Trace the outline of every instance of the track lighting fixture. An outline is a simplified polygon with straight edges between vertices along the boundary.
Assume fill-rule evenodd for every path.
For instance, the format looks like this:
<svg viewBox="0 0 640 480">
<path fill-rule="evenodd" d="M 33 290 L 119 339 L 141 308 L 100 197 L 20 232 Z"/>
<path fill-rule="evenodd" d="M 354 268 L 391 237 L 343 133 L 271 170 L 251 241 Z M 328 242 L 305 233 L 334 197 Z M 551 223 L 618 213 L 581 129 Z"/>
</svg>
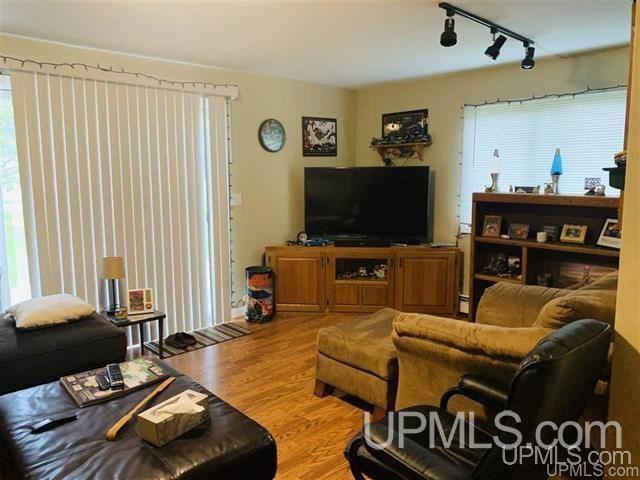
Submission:
<svg viewBox="0 0 640 480">
<path fill-rule="evenodd" d="M 534 54 L 535 56 L 535 48 L 525 44 L 525 50 L 526 54 L 521 64 L 521 68 L 526 70 L 533 69 L 535 65 Z"/>
<path fill-rule="evenodd" d="M 498 57 L 500 55 L 500 51 L 503 45 L 506 43 L 507 39 L 504 35 L 500 35 L 495 39 L 495 31 L 494 33 L 494 40 L 492 45 L 488 47 L 485 51 L 485 55 L 486 55 L 490 58 L 495 61 Z"/>
<path fill-rule="evenodd" d="M 455 26 L 455 21 L 452 17 L 448 17 L 445 21 L 445 25 L 444 30 L 441 36 L 440 42 L 442 46 L 449 47 L 456 45 L 457 41 L 457 35 L 454 30 Z"/>
<path fill-rule="evenodd" d="M 445 21 L 444 30 L 441 35 L 440 42 L 442 46 L 449 47 L 456 45 L 457 41 L 457 35 L 455 31 L 455 21 L 453 18 L 454 12 L 451 10 L 447 10 L 447 17 Z"/>
<path fill-rule="evenodd" d="M 446 11 L 447 17 L 445 21 L 445 27 L 440 40 L 441 45 L 447 47 L 454 46 L 457 42 L 457 35 L 454 30 L 455 26 L 455 22 L 452 16 L 457 15 L 469 19 L 488 28 L 494 36 L 494 43 L 486 49 L 485 54 L 491 59 L 496 60 L 500 54 L 501 49 L 507 40 L 508 37 L 522 43 L 526 50 L 525 56 L 521 63 L 522 69 L 532 69 L 535 64 L 534 56 L 535 54 L 534 41 L 493 22 L 472 13 L 445 2 L 441 2 L 438 6 Z"/>
</svg>

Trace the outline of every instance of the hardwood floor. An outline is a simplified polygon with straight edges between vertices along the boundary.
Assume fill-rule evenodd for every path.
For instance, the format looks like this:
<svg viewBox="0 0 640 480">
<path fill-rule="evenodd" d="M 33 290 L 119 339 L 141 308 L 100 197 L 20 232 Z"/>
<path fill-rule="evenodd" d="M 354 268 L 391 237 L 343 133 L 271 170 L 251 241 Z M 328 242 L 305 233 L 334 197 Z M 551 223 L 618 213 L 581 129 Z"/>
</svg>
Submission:
<svg viewBox="0 0 640 480">
<path fill-rule="evenodd" d="M 276 438 L 278 453 L 278 474 L 276 478 L 280 480 L 346 480 L 352 478 L 342 452 L 347 442 L 362 426 L 363 411 L 349 403 L 333 396 L 319 398 L 313 395 L 315 366 L 315 344 L 318 329 L 356 317 L 351 314 L 278 314 L 272 322 L 260 325 L 236 322 L 254 331 L 251 335 L 167 359 L 167 363 L 194 379 L 218 396 L 266 427 Z"/>
</svg>

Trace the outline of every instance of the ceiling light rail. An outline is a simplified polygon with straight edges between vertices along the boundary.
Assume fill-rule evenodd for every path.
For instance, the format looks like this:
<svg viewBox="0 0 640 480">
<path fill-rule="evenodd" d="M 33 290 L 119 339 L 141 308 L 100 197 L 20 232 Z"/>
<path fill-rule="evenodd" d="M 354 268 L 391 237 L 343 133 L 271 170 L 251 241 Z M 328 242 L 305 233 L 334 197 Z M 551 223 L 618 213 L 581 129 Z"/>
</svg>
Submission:
<svg viewBox="0 0 640 480">
<path fill-rule="evenodd" d="M 528 70 L 533 68 L 535 64 L 534 56 L 535 54 L 534 41 L 509 29 L 463 9 L 442 1 L 438 6 L 445 10 L 447 16 L 443 33 L 442 33 L 440 42 L 442 46 L 449 47 L 456 45 L 457 41 L 457 35 L 455 31 L 455 24 L 454 15 L 458 15 L 473 21 L 490 29 L 493 36 L 493 44 L 486 49 L 485 54 L 490 58 L 494 60 L 498 58 L 501 49 L 509 37 L 522 43 L 525 50 L 525 56 L 521 63 L 521 67 Z"/>
</svg>

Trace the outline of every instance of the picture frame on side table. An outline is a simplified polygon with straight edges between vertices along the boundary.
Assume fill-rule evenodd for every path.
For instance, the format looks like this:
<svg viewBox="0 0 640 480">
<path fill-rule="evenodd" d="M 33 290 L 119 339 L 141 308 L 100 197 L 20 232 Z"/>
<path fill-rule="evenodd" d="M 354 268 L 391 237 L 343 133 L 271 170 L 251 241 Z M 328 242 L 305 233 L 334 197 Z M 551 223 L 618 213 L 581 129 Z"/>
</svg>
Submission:
<svg viewBox="0 0 640 480">
<path fill-rule="evenodd" d="M 484 218 L 483 225 L 482 236 L 489 237 L 499 237 L 501 233 L 502 217 L 498 215 L 485 215 Z"/>
<path fill-rule="evenodd" d="M 527 240 L 529 235 L 530 225 L 513 223 L 509 227 L 509 238 L 514 239 L 523 240 Z"/>
<path fill-rule="evenodd" d="M 618 219 L 612 218 L 608 218 L 604 224 L 597 242 L 597 246 L 603 246 L 617 249 L 621 249 L 621 231 L 620 231 Z"/>
<path fill-rule="evenodd" d="M 578 225 L 564 224 L 562 230 L 560 237 L 560 241 L 567 243 L 573 243 L 584 244 L 585 242 L 588 226 L 582 225 Z"/>
<path fill-rule="evenodd" d="M 337 156 L 337 119 L 333 118 L 311 117 L 302 117 L 302 140 L 303 156 L 322 157 Z"/>
<path fill-rule="evenodd" d="M 129 315 L 144 314 L 153 312 L 154 310 L 153 293 L 151 288 L 140 288 L 138 289 L 128 289 L 128 311 Z"/>
</svg>

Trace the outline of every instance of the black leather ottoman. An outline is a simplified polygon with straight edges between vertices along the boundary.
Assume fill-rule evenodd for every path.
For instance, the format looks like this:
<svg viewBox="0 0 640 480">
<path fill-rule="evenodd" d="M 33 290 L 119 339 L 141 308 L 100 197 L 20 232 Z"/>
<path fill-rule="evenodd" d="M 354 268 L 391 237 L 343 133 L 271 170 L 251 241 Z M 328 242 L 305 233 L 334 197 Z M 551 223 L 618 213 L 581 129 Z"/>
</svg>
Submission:
<svg viewBox="0 0 640 480">
<path fill-rule="evenodd" d="M 59 379 L 60 377 L 101 367 L 107 364 L 124 361 L 126 354 L 126 338 L 124 331 L 99 315 L 95 313 L 87 318 L 67 324 L 31 330 L 16 330 L 13 320 L 0 319 L 0 370 L 4 373 L 0 374 L 0 395 L 6 393 Z"/>
<path fill-rule="evenodd" d="M 2 452 L 3 478 L 108 480 L 115 479 L 213 479 L 217 480 L 234 479 L 272 480 L 277 470 L 276 443 L 267 430 L 187 377 L 176 372 L 177 379 L 150 405 L 156 404 L 186 389 L 192 389 L 210 395 L 209 410 L 211 421 L 159 448 L 140 440 L 135 431 L 135 419 L 120 433 L 116 441 L 108 442 L 105 438 L 105 431 L 152 390 L 155 385 L 108 402 L 79 409 L 57 381 L 12 393 L 0 397 L 0 437 Z M 30 427 L 48 416 L 62 413 L 77 413 L 78 419 L 43 433 L 32 435 Z M 163 368 L 173 371 L 167 365 L 163 363 Z"/>
</svg>

